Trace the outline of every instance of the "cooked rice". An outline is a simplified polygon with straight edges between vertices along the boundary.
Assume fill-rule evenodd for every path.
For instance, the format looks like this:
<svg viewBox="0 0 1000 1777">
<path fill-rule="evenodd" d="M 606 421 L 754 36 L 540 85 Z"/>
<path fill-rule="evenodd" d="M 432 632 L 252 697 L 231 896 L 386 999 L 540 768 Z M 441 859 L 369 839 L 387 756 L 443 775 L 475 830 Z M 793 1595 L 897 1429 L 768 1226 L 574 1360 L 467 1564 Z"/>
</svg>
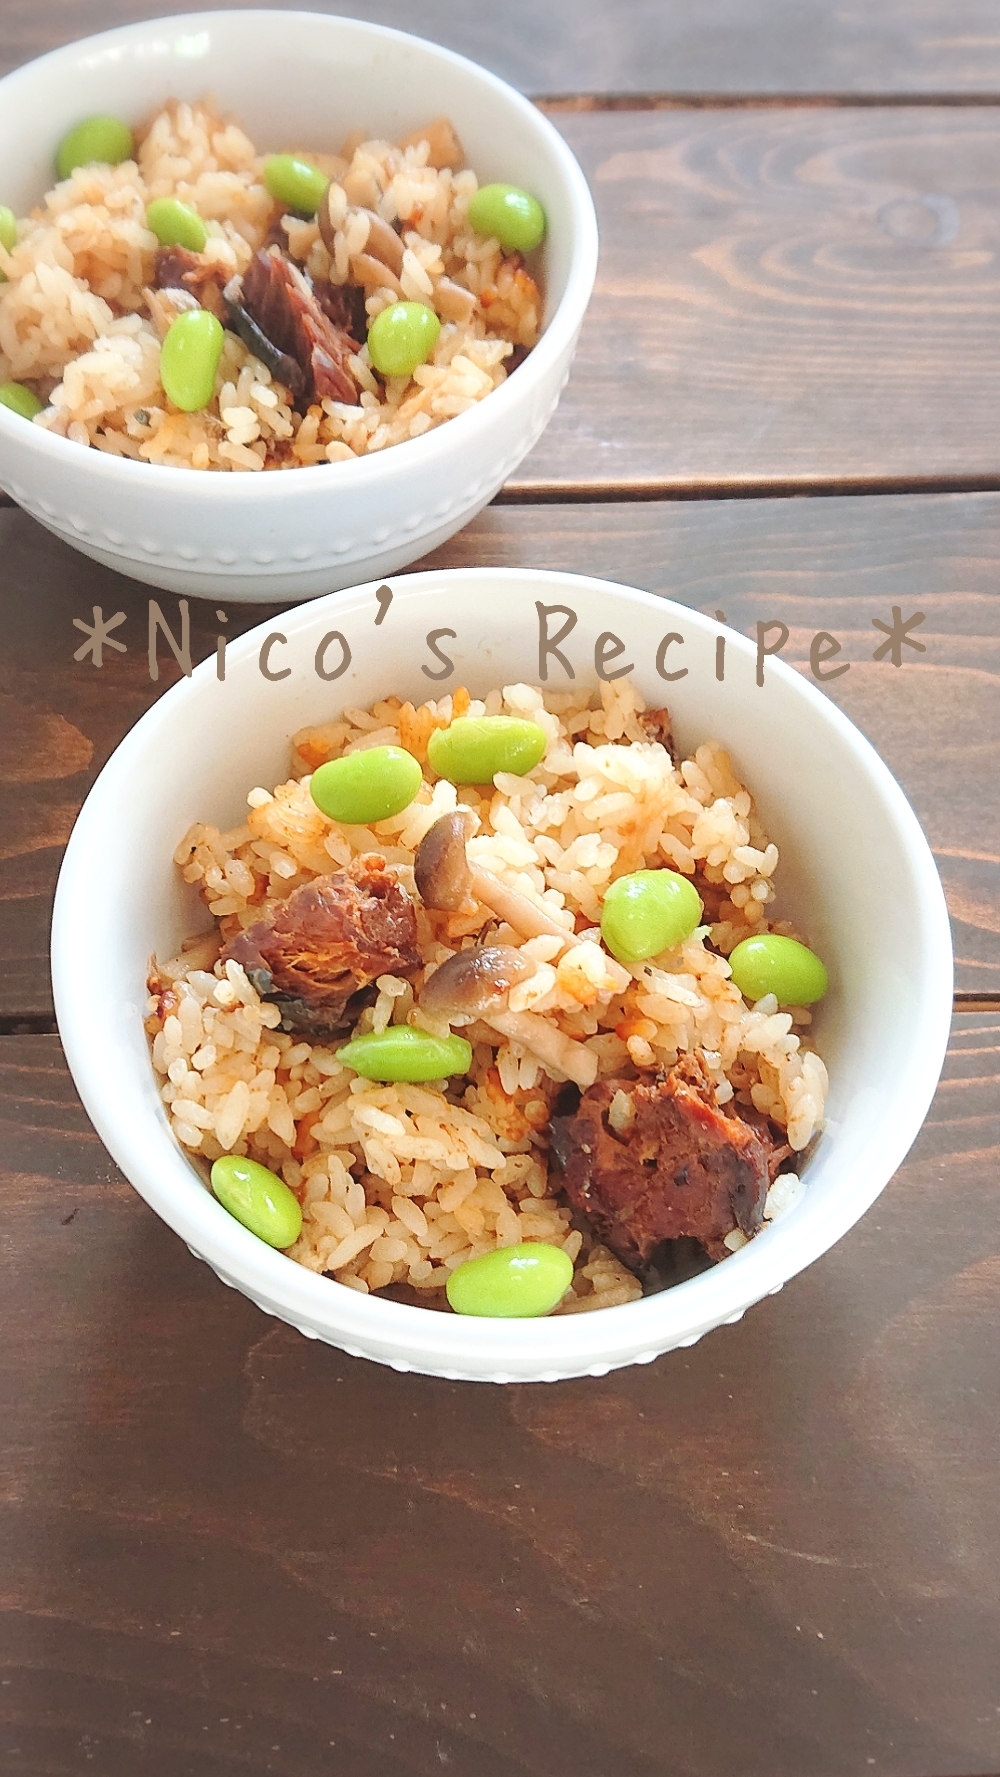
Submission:
<svg viewBox="0 0 1000 1777">
<path fill-rule="evenodd" d="M 690 876 L 718 903 L 718 918 L 658 961 L 623 968 L 594 941 L 565 950 L 548 935 L 522 944 L 540 969 L 512 995 L 597 1054 L 599 1075 L 653 1073 L 697 1048 L 722 1103 L 749 1102 L 786 1130 L 790 1147 L 801 1153 L 821 1126 L 828 1075 L 807 1041 L 808 1011 L 778 1011 L 773 995 L 749 1008 L 732 981 L 726 955 L 747 934 L 793 929 L 768 917 L 778 856 L 723 748 L 709 742 L 675 767 L 664 747 L 643 737 L 641 696 L 623 681 L 554 695 L 518 683 L 474 701 L 464 689 L 418 709 L 394 696 L 294 736 L 291 778 L 273 790 L 251 789 L 246 823 L 226 833 L 206 824 L 192 825 L 174 855 L 185 881 L 197 885 L 218 925 L 153 974 L 146 1029 L 174 1132 L 185 1149 L 208 1163 L 226 1151 L 249 1155 L 276 1170 L 302 1199 L 305 1226 L 291 1257 L 361 1292 L 406 1285 L 431 1306 L 442 1306 L 448 1272 L 471 1256 L 529 1239 L 561 1245 L 575 1262 L 574 1285 L 558 1312 L 612 1306 L 641 1296 L 639 1281 L 581 1230 L 548 1182 L 545 1130 L 557 1085 L 532 1056 L 478 1022 L 464 1029 L 474 1048 L 470 1075 L 441 1086 L 373 1085 L 336 1061 L 335 1046 L 280 1032 L 278 1008 L 261 1000 L 237 962 L 218 963 L 219 942 L 256 921 L 263 898 L 280 898 L 363 852 L 380 852 L 402 884 L 412 890 L 414 848 L 436 819 L 459 804 L 456 788 L 426 768 L 427 737 L 458 714 L 516 714 L 539 722 L 550 736 L 545 760 L 524 778 L 500 773 L 490 790 L 461 789 L 461 802 L 477 819 L 469 857 L 539 903 L 566 929 L 599 921 L 602 896 L 611 880 L 637 869 L 664 865 Z M 340 827 L 321 813 L 309 794 L 309 774 L 330 757 L 386 744 L 402 745 L 419 757 L 427 773 L 415 803 L 372 828 Z M 418 940 L 427 973 L 474 940 L 491 920 L 486 908 L 449 917 L 417 904 Z M 414 1008 L 424 974 L 411 981 L 383 975 L 376 1003 L 360 1016 L 357 1032 L 403 1023 L 445 1030 Z M 772 1185 L 765 1212 L 770 1221 L 794 1202 L 800 1181 L 786 1174 Z M 495 941 L 522 943 L 503 923 Z"/>
<path fill-rule="evenodd" d="M 13 251 L 0 251 L 0 380 L 27 382 L 48 405 L 34 423 L 84 445 L 133 459 L 190 468 L 255 471 L 341 461 L 414 438 L 475 405 L 505 380 L 511 355 L 536 343 L 541 317 L 541 294 L 516 253 L 504 255 L 497 241 L 478 236 L 467 223 L 468 202 L 478 188 L 475 172 L 431 165 L 437 124 L 401 147 L 381 140 L 349 141 L 341 155 L 308 155 L 343 191 L 345 221 L 330 256 L 315 224 L 283 213 L 261 182 L 264 161 L 241 128 L 220 118 L 210 104 L 169 103 L 140 136 L 136 162 L 82 167 L 52 189 L 24 222 Z M 311 275 L 339 285 L 355 281 L 370 224 L 347 205 L 369 207 L 390 224 L 401 222 L 404 259 L 401 276 L 368 290 L 368 321 L 400 297 L 428 302 L 443 320 L 433 356 L 409 378 L 381 379 L 374 375 L 366 345 L 348 361 L 361 388 L 356 406 L 325 399 L 298 413 L 288 391 L 233 333 L 227 332 L 212 404 L 194 415 L 174 410 L 159 381 L 160 342 L 175 313 L 169 291 L 152 289 L 158 241 L 144 221 L 149 201 L 172 196 L 196 208 L 210 231 L 204 258 L 217 266 L 220 286 L 243 271 L 277 226 L 284 232 L 287 253 Z"/>
</svg>

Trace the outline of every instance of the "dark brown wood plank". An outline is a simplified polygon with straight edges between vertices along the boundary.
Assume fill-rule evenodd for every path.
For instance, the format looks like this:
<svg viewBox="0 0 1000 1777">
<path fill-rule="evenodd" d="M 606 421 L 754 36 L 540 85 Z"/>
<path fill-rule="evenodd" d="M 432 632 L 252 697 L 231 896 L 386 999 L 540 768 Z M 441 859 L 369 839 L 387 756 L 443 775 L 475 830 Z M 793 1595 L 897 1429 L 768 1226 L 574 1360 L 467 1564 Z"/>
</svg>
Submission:
<svg viewBox="0 0 1000 1777">
<path fill-rule="evenodd" d="M 328 2 L 315 10 L 347 14 L 419 33 L 472 57 L 530 93 L 814 94 L 993 93 L 1000 91 L 1000 27 L 991 0 L 884 0 L 876 7 L 833 7 L 825 0 L 701 0 L 617 0 L 614 6 L 550 0 L 541 8 L 524 0 L 509 0 L 500 13 L 452 0 L 424 0 L 418 15 L 402 0 L 351 0 L 351 5 Z M 72 39 L 168 10 L 160 0 L 50 0 L 41 8 L 25 0 L 6 0 L 0 68 L 4 70 Z M 172 12 L 198 10 L 189 0 L 178 0 Z"/>
<path fill-rule="evenodd" d="M 1000 310 L 1000 266 L 994 248 L 1000 214 L 1000 109 L 752 109 L 558 115 L 555 119 L 581 160 L 595 194 L 603 242 L 598 279 L 570 382 L 551 426 L 514 479 L 517 487 L 651 483 L 678 491 L 749 490 L 910 481 L 924 487 L 950 477 L 996 487 L 1000 447 L 1000 411 L 994 395 Z"/>
<path fill-rule="evenodd" d="M 1000 1021 L 958 1017 L 943 1084 L 911 1157 L 859 1228 L 783 1292 L 694 1348 L 596 1382 L 491 1389 L 395 1375 L 307 1342 L 216 1282 L 121 1181 L 77 1105 L 55 1038 L 0 1039 L 0 1118 L 7 1161 L 5 1335 L 0 1356 L 1 1740 L 6 1769 L 50 1777 L 92 1768 L 106 1777 L 348 1773 L 361 1777 L 680 1777 L 925 1776 L 997 1770 L 1000 1752 L 995 1653 L 1000 1627 L 1000 1516 L 996 1495 L 1000 1249 L 995 1208 Z"/>
<path fill-rule="evenodd" d="M 780 618 L 791 630 L 785 656 L 805 671 L 814 633 L 826 629 L 840 640 L 851 670 L 824 688 L 872 739 L 907 790 L 935 850 L 953 915 L 960 991 L 1000 994 L 1000 833 L 995 778 L 1000 732 L 1000 600 L 1000 495 L 914 498 L 493 507 L 432 559 L 432 566 L 529 565 L 593 574 L 648 588 L 707 611 L 723 610 L 733 626 L 753 635 L 756 623 Z M 168 656 L 158 685 L 150 683 L 146 661 L 147 589 L 110 574 L 53 540 L 22 512 L 0 511 L 0 543 L 10 612 L 0 674 L 9 715 L 0 749 L 0 894 L 5 913 L 0 953 L 0 1017 L 43 1016 L 51 1011 L 47 962 L 47 922 L 61 851 L 86 790 L 111 750 L 178 671 Z M 894 604 L 926 615 L 918 634 L 928 650 L 897 668 L 870 658 L 883 637 L 871 619 L 887 619 Z M 93 605 L 128 616 L 118 631 L 130 652 L 110 657 L 100 671 L 71 657 L 82 639 L 72 619 L 90 620 Z M 201 658 L 214 648 L 214 610 L 192 600 L 194 651 Z M 267 619 L 267 608 L 229 605 L 231 635 Z"/>
</svg>

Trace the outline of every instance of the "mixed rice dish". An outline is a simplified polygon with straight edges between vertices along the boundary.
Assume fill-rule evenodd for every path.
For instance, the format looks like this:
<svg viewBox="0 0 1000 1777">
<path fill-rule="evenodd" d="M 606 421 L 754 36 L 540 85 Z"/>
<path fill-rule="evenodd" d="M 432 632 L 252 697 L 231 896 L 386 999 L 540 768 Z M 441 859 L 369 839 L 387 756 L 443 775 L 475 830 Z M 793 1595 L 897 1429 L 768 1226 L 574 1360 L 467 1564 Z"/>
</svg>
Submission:
<svg viewBox="0 0 1000 1777">
<path fill-rule="evenodd" d="M 179 1144 L 208 1173 L 240 1156 L 269 1170 L 294 1199 L 295 1240 L 273 1239 L 293 1260 L 354 1290 L 447 1310 L 449 1281 L 470 1261 L 526 1247 L 559 1248 L 567 1264 L 551 1305 L 557 1314 L 621 1305 L 735 1252 L 798 1196 L 798 1165 L 822 1125 L 828 1074 L 810 1042 L 810 1003 L 825 989 L 823 965 L 773 913 L 778 853 L 723 748 L 708 741 L 686 759 L 675 754 L 668 711 L 650 710 L 627 680 L 587 693 L 509 685 L 475 701 L 465 689 L 417 708 L 394 695 L 294 735 L 288 781 L 249 788 L 246 820 L 229 832 L 197 822 L 175 850 L 176 868 L 201 894 L 213 926 L 149 969 L 146 1027 L 162 1099 Z M 779 992 L 741 991 L 749 953 L 807 958 L 800 1005 Z M 412 771 L 404 807 L 381 819 L 384 806 L 365 777 Z M 481 763 L 456 769 L 478 746 Z M 434 1056 L 453 1057 L 433 1079 Z"/>
<path fill-rule="evenodd" d="M 136 136 L 116 119 L 90 119 L 62 143 L 57 164 L 71 169 L 21 222 L 0 205 L 0 400 L 37 425 L 84 446 L 147 463 L 222 471 L 255 471 L 337 463 L 404 442 L 470 409 L 500 385 L 538 338 L 543 308 L 535 243 L 545 222 L 537 200 L 508 186 L 480 187 L 448 120 L 439 117 L 398 144 L 352 135 L 337 153 L 261 156 L 243 129 L 205 103 L 168 103 Z"/>
</svg>

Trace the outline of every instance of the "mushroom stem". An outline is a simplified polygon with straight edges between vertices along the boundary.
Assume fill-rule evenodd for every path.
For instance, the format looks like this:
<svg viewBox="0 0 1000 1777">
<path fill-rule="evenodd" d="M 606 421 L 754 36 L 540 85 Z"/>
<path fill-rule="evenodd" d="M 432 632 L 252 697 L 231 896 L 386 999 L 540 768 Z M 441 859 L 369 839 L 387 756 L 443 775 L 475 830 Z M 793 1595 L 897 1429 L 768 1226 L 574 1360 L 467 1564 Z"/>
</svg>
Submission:
<svg viewBox="0 0 1000 1777">
<path fill-rule="evenodd" d="M 481 1014 L 484 1022 L 534 1055 L 546 1068 L 571 1081 L 584 1091 L 593 1084 L 597 1076 L 598 1058 L 593 1051 L 563 1034 L 554 1024 L 535 1013 L 499 1010 Z"/>
<path fill-rule="evenodd" d="M 490 872 L 476 865 L 471 865 L 471 891 L 477 900 L 487 906 L 523 938 L 531 938 L 542 935 L 557 936 L 567 948 L 582 941 L 577 935 L 559 924 L 539 906 L 518 891 L 511 888 Z"/>
<path fill-rule="evenodd" d="M 381 262 L 398 278 L 403 268 L 404 248 L 399 236 L 390 224 L 372 210 L 361 208 L 360 213 L 366 216 L 369 222 L 369 232 L 363 250 L 370 257 Z"/>
</svg>

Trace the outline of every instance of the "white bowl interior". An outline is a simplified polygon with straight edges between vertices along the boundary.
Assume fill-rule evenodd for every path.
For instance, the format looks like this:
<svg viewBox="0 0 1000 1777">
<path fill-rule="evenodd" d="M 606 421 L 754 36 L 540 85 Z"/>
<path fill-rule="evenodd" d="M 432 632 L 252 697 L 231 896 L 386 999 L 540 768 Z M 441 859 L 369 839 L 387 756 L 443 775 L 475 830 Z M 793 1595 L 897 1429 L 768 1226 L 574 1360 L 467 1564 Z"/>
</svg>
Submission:
<svg viewBox="0 0 1000 1777">
<path fill-rule="evenodd" d="M 231 1281 L 303 1330 L 403 1368 L 506 1379 L 577 1374 L 648 1358 L 740 1313 L 835 1242 L 886 1184 L 920 1127 L 938 1077 L 951 1017 L 951 952 L 946 909 L 929 848 L 902 793 L 869 745 L 825 697 L 781 662 L 768 662 L 759 688 L 752 645 L 730 633 L 724 682 L 715 677 L 716 624 L 696 613 L 608 583 L 525 571 L 481 570 L 409 576 L 398 581 L 387 617 L 377 629 L 374 587 L 341 593 L 283 616 L 272 662 L 292 667 L 289 678 L 269 684 L 258 671 L 262 628 L 229 647 L 225 684 L 210 661 L 163 697 L 119 747 L 88 798 L 71 840 L 58 891 L 53 934 L 53 972 L 60 1031 L 84 1104 L 121 1167 L 154 1208 Z M 195 818 L 233 826 L 244 817 L 246 791 L 286 776 L 290 733 L 393 691 L 419 702 L 463 682 L 480 695 L 492 685 L 539 678 L 537 601 L 575 610 L 577 626 L 562 645 L 582 682 L 594 682 L 593 647 L 600 631 L 615 630 L 647 702 L 669 704 L 683 748 L 718 737 L 728 748 L 781 852 L 779 911 L 794 918 L 829 964 L 832 987 L 815 1020 L 817 1043 L 831 1074 L 827 1126 L 806 1166 L 807 1190 L 792 1212 L 715 1270 L 632 1306 L 542 1323 L 471 1322 L 361 1297 L 263 1248 L 216 1204 L 174 1142 L 157 1095 L 141 1024 L 147 959 L 168 954 L 206 917 L 171 865 L 171 851 Z M 335 684 L 323 684 L 312 667 L 318 642 L 336 629 L 350 644 L 351 666 Z M 664 685 L 654 667 L 658 642 L 670 629 L 684 635 L 666 664 L 688 676 Z M 440 642 L 456 669 L 444 684 L 422 673 L 439 665 L 425 639 L 433 629 L 456 632 Z M 549 682 L 556 689 L 569 683 L 553 659 Z"/>
</svg>

